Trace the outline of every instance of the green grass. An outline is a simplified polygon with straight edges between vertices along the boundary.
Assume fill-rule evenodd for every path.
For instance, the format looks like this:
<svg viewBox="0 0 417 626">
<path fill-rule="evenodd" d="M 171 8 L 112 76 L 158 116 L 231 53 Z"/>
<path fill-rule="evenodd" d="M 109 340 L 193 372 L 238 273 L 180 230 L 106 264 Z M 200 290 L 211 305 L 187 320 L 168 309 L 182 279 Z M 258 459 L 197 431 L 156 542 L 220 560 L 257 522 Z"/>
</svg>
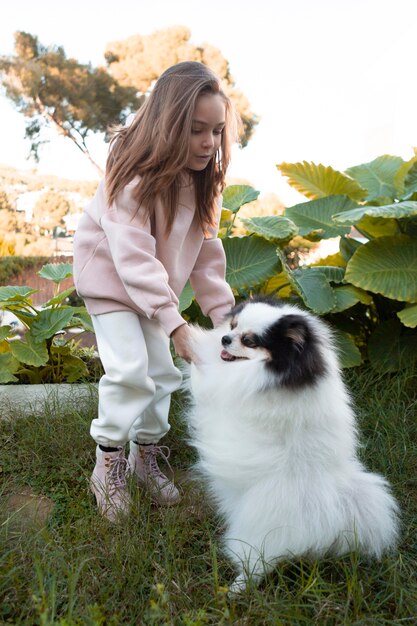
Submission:
<svg viewBox="0 0 417 626">
<path fill-rule="evenodd" d="M 96 413 L 93 405 L 89 415 L 45 413 L 43 417 L 0 420 L 0 473 L 2 501 L 6 503 L 6 495 L 29 486 L 34 493 L 47 496 L 56 504 L 46 526 L 17 523 L 1 506 L 0 535 L 0 624 L 58 626 L 157 625 L 191 626 L 232 624 L 238 626 L 279 625 L 356 625 L 415 624 L 417 620 L 416 537 L 417 497 L 416 377 L 409 374 L 383 377 L 365 370 L 348 372 L 347 379 L 357 406 L 362 443 L 361 456 L 370 468 L 383 473 L 389 478 L 402 509 L 402 538 L 399 552 L 378 562 L 368 562 L 355 554 L 340 558 L 310 562 L 297 560 L 279 565 L 258 589 L 250 589 L 232 602 L 226 597 L 227 585 L 233 580 L 233 570 L 217 548 L 222 528 L 199 483 L 182 480 L 183 500 L 179 506 L 171 509 L 154 508 L 144 492 L 134 490 L 135 510 L 122 527 L 112 527 L 99 517 L 87 487 L 94 462 L 94 445 L 88 434 L 90 420 Z M 194 456 L 186 443 L 186 431 L 181 419 L 181 396 L 176 396 L 173 403 L 172 428 L 166 442 L 172 449 L 171 460 L 180 478 L 184 478 Z"/>
</svg>

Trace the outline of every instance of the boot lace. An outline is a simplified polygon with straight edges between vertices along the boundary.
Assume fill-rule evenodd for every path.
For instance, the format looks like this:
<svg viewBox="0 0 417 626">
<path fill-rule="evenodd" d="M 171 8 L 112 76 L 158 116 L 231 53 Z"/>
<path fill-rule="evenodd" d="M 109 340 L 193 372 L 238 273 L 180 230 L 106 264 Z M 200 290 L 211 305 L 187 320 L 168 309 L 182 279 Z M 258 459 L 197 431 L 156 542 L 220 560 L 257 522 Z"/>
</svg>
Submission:
<svg viewBox="0 0 417 626">
<path fill-rule="evenodd" d="M 106 464 L 109 468 L 108 477 L 109 485 L 111 485 L 113 494 L 117 489 L 126 487 L 126 475 L 128 463 L 126 458 L 121 454 L 115 458 L 106 458 Z"/>
<path fill-rule="evenodd" d="M 157 456 L 161 457 L 168 467 L 173 476 L 173 471 L 168 459 L 170 455 L 170 450 L 168 446 L 159 446 L 153 445 L 142 448 L 144 450 L 146 463 L 150 471 L 161 478 L 166 479 L 166 477 L 160 469 L 157 460 Z"/>
</svg>

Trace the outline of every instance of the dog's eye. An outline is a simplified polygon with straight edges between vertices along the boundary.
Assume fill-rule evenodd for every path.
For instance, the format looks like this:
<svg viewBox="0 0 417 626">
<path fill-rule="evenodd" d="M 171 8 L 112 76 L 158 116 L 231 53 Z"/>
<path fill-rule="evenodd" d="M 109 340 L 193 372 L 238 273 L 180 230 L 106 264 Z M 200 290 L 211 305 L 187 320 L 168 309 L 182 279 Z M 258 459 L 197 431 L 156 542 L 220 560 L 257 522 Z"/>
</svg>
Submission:
<svg viewBox="0 0 417 626">
<path fill-rule="evenodd" d="M 256 343 L 253 337 L 248 335 L 243 335 L 241 338 L 241 342 L 244 346 L 252 348 L 255 348 L 257 344 Z"/>
<path fill-rule="evenodd" d="M 230 324 L 231 331 L 232 330 L 234 330 L 236 328 L 237 324 L 238 323 L 234 320 L 232 320 Z"/>
</svg>

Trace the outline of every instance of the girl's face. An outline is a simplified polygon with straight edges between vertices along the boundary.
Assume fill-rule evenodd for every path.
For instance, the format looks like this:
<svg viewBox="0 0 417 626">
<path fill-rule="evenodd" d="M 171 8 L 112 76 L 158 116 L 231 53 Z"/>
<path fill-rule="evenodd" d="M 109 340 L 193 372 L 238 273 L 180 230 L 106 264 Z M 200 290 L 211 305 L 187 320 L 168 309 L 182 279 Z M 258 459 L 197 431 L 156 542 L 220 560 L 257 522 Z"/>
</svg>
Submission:
<svg viewBox="0 0 417 626">
<path fill-rule="evenodd" d="M 222 134 L 225 123 L 225 104 L 222 97 L 218 94 L 204 94 L 198 98 L 194 112 L 190 142 L 190 147 L 189 160 L 187 166 L 190 170 L 200 171 L 205 169 L 211 158 L 213 158 L 221 144 Z"/>
</svg>

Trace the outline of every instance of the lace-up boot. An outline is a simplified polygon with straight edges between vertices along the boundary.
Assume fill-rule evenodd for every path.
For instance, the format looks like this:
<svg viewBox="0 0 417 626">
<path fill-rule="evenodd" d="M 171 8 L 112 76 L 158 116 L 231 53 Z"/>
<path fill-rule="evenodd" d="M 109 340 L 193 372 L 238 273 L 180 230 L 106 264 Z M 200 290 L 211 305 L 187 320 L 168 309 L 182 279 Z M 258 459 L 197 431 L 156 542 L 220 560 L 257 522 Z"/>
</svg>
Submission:
<svg viewBox="0 0 417 626">
<path fill-rule="evenodd" d="M 96 464 L 90 480 L 90 488 L 96 498 L 99 512 L 111 522 L 116 522 L 121 516 L 128 514 L 131 501 L 130 496 L 127 490 L 126 474 L 128 465 L 125 457 L 123 448 L 121 446 L 116 452 L 104 452 L 97 445 L 96 452 Z"/>
<path fill-rule="evenodd" d="M 128 460 L 130 471 L 137 477 L 138 481 L 146 487 L 152 498 L 158 504 L 169 506 L 178 503 L 180 499 L 180 495 L 178 490 L 170 479 L 160 470 L 157 460 L 158 456 L 164 460 L 172 473 L 172 469 L 168 461 L 170 451 L 167 446 L 158 446 L 154 444 L 143 445 L 132 442 L 130 444 L 130 452 Z"/>
</svg>

